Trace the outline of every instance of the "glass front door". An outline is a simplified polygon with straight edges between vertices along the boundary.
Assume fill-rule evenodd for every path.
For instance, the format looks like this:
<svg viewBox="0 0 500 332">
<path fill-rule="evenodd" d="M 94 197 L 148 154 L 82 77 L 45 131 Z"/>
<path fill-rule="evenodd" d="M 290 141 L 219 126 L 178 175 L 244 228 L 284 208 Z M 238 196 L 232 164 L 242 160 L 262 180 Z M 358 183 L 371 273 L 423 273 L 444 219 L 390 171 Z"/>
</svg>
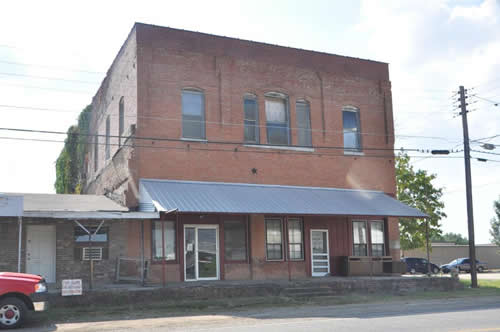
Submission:
<svg viewBox="0 0 500 332">
<path fill-rule="evenodd" d="M 219 257 L 218 234 L 218 227 L 214 225 L 198 225 L 194 226 L 185 226 L 184 230 L 185 254 L 185 281 L 196 280 L 215 280 L 219 279 Z"/>
<path fill-rule="evenodd" d="M 328 230 L 311 230 L 311 266 L 312 276 L 327 276 L 330 272 L 329 255 L 328 234 Z"/>
</svg>

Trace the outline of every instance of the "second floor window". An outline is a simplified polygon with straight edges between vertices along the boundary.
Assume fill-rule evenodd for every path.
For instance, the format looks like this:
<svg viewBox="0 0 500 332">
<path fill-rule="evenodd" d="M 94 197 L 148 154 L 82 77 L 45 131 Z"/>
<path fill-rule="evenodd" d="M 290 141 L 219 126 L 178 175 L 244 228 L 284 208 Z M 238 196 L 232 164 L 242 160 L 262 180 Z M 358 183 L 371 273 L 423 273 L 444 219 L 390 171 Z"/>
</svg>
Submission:
<svg viewBox="0 0 500 332">
<path fill-rule="evenodd" d="M 287 99 L 285 95 L 278 93 L 270 93 L 266 94 L 265 105 L 267 136 L 267 143 L 273 145 L 289 145 L 289 119 L 287 105 Z"/>
<path fill-rule="evenodd" d="M 346 151 L 361 152 L 360 122 L 359 117 L 359 109 L 352 107 L 343 107 L 343 130 L 344 146 L 344 150 Z"/>
<path fill-rule="evenodd" d="M 253 96 L 245 96 L 244 99 L 244 141 L 248 143 L 259 143 L 259 129 L 258 112 L 257 99 Z"/>
<path fill-rule="evenodd" d="M 106 127 L 105 146 L 105 158 L 106 160 L 110 158 L 110 119 L 109 114 L 108 117 L 106 119 Z"/>
<path fill-rule="evenodd" d="M 120 147 L 122 143 L 122 136 L 124 132 L 124 97 L 121 97 L 121 98 L 119 102 L 119 125 L 118 136 L 119 134 L 118 143 Z"/>
<path fill-rule="evenodd" d="M 298 146 L 311 146 L 312 144 L 311 132 L 310 113 L 310 109 L 308 101 L 301 100 L 296 102 L 296 116 L 297 128 Z"/>
<path fill-rule="evenodd" d="M 204 96 L 203 92 L 191 90 L 182 90 L 182 138 L 204 139 L 206 138 L 205 131 L 205 113 Z"/>
<path fill-rule="evenodd" d="M 98 168 L 98 164 L 99 148 L 99 139 L 98 132 L 94 138 L 94 172 L 97 172 Z"/>
</svg>

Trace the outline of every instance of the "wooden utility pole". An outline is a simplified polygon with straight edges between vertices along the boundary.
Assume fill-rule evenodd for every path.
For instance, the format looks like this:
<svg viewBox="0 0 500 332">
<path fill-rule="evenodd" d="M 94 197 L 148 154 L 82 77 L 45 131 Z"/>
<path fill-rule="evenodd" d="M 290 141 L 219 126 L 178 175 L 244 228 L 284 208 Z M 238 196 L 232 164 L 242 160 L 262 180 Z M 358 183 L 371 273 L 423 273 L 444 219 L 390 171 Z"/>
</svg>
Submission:
<svg viewBox="0 0 500 332">
<path fill-rule="evenodd" d="M 465 170 L 466 184 L 467 212 L 468 222 L 469 250 L 471 281 L 471 288 L 478 288 L 477 280 L 476 261 L 475 249 L 474 228 L 473 210 L 472 191 L 471 177 L 470 154 L 469 139 L 467 117 L 466 91 L 463 86 L 459 86 L 459 91 L 460 99 L 459 97 L 463 127 L 464 149 Z"/>
</svg>

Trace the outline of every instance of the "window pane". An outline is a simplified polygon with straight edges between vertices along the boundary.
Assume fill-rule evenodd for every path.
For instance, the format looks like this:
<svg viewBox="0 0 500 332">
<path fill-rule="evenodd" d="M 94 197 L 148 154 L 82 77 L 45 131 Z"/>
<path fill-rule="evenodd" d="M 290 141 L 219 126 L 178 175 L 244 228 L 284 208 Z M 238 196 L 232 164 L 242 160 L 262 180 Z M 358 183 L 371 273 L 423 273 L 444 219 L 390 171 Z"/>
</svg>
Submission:
<svg viewBox="0 0 500 332">
<path fill-rule="evenodd" d="M 122 137 L 121 137 L 124 131 L 124 97 L 121 97 L 119 104 L 119 133 L 118 131 L 119 136 L 120 136 L 118 140 L 119 144 L 120 147 L 122 142 Z"/>
<path fill-rule="evenodd" d="M 366 223 L 363 221 L 353 221 L 352 226 L 353 224 L 353 243 L 358 244 L 366 244 Z"/>
<path fill-rule="evenodd" d="M 359 116 L 359 112 L 357 111 L 344 110 L 343 113 L 344 147 L 348 149 L 360 150 L 361 146 L 360 141 L 360 133 Z"/>
<path fill-rule="evenodd" d="M 286 100 L 274 98 L 272 99 L 267 98 L 265 102 L 266 112 L 266 116 L 267 138 L 269 144 L 285 145 L 289 145 L 288 123 L 288 119 L 286 107 Z"/>
<path fill-rule="evenodd" d="M 310 117 L 310 112 L 309 103 L 305 102 L 296 102 L 296 110 L 298 137 L 298 146 L 312 146 L 311 132 Z"/>
<path fill-rule="evenodd" d="M 94 235 L 92 235 L 96 232 L 97 226 L 93 226 L 91 227 L 86 227 L 87 230 L 92 234 L 91 239 L 94 242 L 107 242 L 108 240 L 108 228 L 106 227 L 102 227 L 100 228 L 98 233 Z M 89 240 L 89 234 L 82 229 L 80 226 L 76 227 L 74 232 L 75 236 L 75 242 L 88 242 Z"/>
<path fill-rule="evenodd" d="M 384 242 L 384 232 L 383 221 L 374 221 L 376 222 L 371 222 L 371 239 L 372 243 L 381 244 L 385 243 Z"/>
<path fill-rule="evenodd" d="M 162 259 L 163 255 L 162 236 L 162 223 L 164 224 L 164 231 L 163 235 L 164 239 L 165 255 L 166 260 L 176 260 L 175 247 L 176 236 L 175 233 L 175 225 L 174 221 L 164 221 L 166 222 L 153 222 L 152 233 L 153 231 L 152 237 L 154 256 L 155 259 Z"/>
<path fill-rule="evenodd" d="M 246 237 L 246 223 L 242 221 L 224 221 L 224 238 L 225 260 L 247 260 Z"/>
<path fill-rule="evenodd" d="M 266 222 L 266 239 L 267 255 L 267 259 L 273 260 L 278 259 L 283 259 L 282 248 L 282 227 L 280 219 L 267 219 Z"/>
<path fill-rule="evenodd" d="M 289 219 L 288 222 L 289 251 L 289 255 L 290 259 L 299 259 L 297 260 L 303 259 L 303 237 L 302 233 L 303 231 L 302 220 L 298 219 Z"/>
<path fill-rule="evenodd" d="M 106 159 L 109 159 L 110 157 L 110 119 L 109 114 L 106 120 L 106 128 L 105 147 L 105 155 Z"/>
<path fill-rule="evenodd" d="M 183 137 L 189 138 L 193 138 L 204 139 L 205 137 L 204 100 L 202 92 L 186 91 L 182 91 L 182 103 Z"/>
<path fill-rule="evenodd" d="M 245 98 L 244 101 L 244 141 L 249 142 L 258 143 L 259 139 L 258 114 L 257 103 L 256 99 Z"/>
</svg>

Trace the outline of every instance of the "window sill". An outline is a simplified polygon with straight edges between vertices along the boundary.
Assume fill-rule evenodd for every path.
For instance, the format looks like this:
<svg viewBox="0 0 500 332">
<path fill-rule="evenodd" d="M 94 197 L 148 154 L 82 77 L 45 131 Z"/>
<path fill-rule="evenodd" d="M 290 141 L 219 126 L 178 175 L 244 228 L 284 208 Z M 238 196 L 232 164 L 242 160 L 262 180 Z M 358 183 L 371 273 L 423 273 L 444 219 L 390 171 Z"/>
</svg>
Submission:
<svg viewBox="0 0 500 332">
<path fill-rule="evenodd" d="M 314 148 L 302 147 L 287 146 L 267 145 L 266 145 L 245 144 L 244 143 L 244 147 L 257 148 L 268 149 L 285 150 L 294 151 L 311 152 L 315 152 Z"/>
<path fill-rule="evenodd" d="M 163 263 L 168 264 L 178 264 L 180 263 L 176 260 L 168 260 L 155 259 L 151 260 L 151 265 L 162 265 Z"/>
<path fill-rule="evenodd" d="M 354 151 L 344 150 L 344 155 L 360 156 L 364 156 L 364 152 L 358 151 Z"/>
<path fill-rule="evenodd" d="M 207 139 L 203 139 L 191 138 L 187 138 L 181 137 L 180 140 L 183 141 L 194 142 L 198 142 L 207 143 L 208 141 Z"/>
</svg>

